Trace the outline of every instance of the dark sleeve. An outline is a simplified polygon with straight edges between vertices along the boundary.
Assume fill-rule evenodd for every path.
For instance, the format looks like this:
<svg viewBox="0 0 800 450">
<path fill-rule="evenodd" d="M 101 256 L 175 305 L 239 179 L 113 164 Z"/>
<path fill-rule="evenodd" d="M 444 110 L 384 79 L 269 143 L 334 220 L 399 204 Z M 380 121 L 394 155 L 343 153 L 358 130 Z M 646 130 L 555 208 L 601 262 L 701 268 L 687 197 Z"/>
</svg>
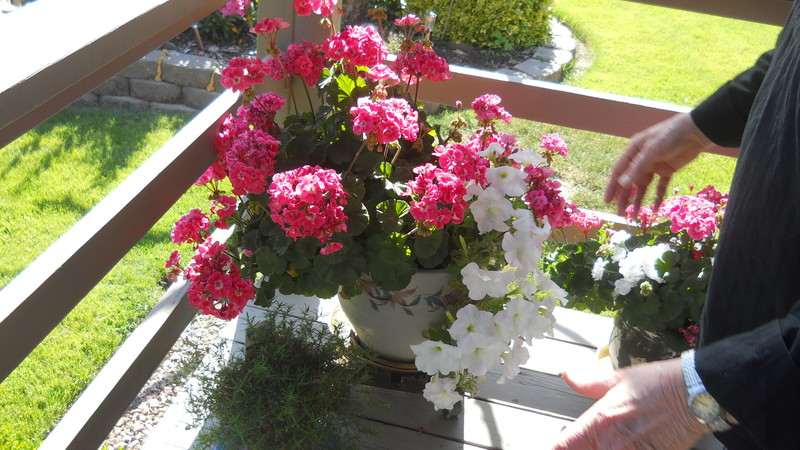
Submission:
<svg viewBox="0 0 800 450">
<path fill-rule="evenodd" d="M 730 449 L 743 448 L 753 448 L 756 443 L 761 447 L 769 449 L 797 448 L 800 419 L 800 301 L 794 305 L 787 317 L 772 321 L 752 331 L 727 338 L 699 349 L 696 354 L 696 368 L 707 389 L 717 400 L 742 425 L 731 432 L 719 434 L 718 438 Z"/>
<path fill-rule="evenodd" d="M 727 147 L 736 147 L 740 145 L 746 121 L 755 96 L 763 80 L 765 73 L 771 62 L 773 51 L 771 50 L 760 56 L 755 65 L 721 87 L 692 111 L 691 116 L 695 124 L 711 141 L 720 146 Z"/>
</svg>

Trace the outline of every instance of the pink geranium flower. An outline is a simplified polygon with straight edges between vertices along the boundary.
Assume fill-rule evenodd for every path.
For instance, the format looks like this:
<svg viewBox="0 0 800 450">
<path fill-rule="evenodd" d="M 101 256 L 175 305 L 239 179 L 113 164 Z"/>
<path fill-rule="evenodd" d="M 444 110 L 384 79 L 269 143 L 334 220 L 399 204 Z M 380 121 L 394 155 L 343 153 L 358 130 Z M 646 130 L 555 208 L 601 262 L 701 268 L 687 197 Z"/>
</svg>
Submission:
<svg viewBox="0 0 800 450">
<path fill-rule="evenodd" d="M 245 195 L 249 193 L 258 194 L 264 192 L 268 178 L 274 173 L 275 159 L 278 155 L 280 142 L 266 132 L 256 129 L 249 129 L 238 135 L 225 155 L 225 159 L 230 181 L 233 187 L 232 192 L 236 195 Z"/>
<path fill-rule="evenodd" d="M 225 16 L 237 15 L 243 17 L 245 16 L 247 9 L 250 5 L 250 0 L 230 0 L 217 10 Z"/>
<path fill-rule="evenodd" d="M 292 170 L 275 174 L 268 191 L 270 197 L 269 206 L 272 220 L 282 228 L 288 236 L 295 240 L 305 237 L 314 237 L 324 244 L 328 242 L 336 232 L 347 232 L 347 217 L 344 212 L 344 208 L 347 204 L 347 194 L 341 183 L 341 176 L 334 170 L 308 165 Z M 324 250 L 329 253 L 342 247 L 330 246 Z"/>
<path fill-rule="evenodd" d="M 407 190 L 403 195 L 410 195 L 414 199 L 411 203 L 410 212 L 413 218 L 427 227 L 443 228 L 448 223 L 461 223 L 468 205 L 465 199 L 466 191 L 464 181 L 452 174 L 431 164 L 427 164 L 414 168 L 413 172 L 418 176 L 413 180 L 409 181 Z"/>
<path fill-rule="evenodd" d="M 398 98 L 376 101 L 365 98 L 359 98 L 357 106 L 351 108 L 350 113 L 353 117 L 353 132 L 357 134 L 364 134 L 382 144 L 393 142 L 402 137 L 410 141 L 415 141 L 419 135 L 418 112 L 410 106 L 406 100 Z"/>
<path fill-rule="evenodd" d="M 207 237 L 210 226 L 210 222 L 207 216 L 199 209 L 195 208 L 175 222 L 173 231 L 171 233 L 171 238 L 174 243 L 200 243 Z"/>
<path fill-rule="evenodd" d="M 489 124 L 496 120 L 500 119 L 507 123 L 510 123 L 511 115 L 504 108 L 500 106 L 501 99 L 498 95 L 490 94 L 485 94 L 475 99 L 471 105 L 477 116 L 478 121 L 482 123 L 484 126 Z"/>
</svg>

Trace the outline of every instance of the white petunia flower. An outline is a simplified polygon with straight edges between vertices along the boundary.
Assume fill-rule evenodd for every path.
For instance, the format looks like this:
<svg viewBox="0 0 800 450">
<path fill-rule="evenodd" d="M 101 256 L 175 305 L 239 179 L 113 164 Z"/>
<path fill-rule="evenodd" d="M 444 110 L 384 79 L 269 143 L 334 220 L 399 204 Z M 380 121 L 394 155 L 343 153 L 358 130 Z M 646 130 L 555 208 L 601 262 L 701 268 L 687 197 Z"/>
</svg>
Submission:
<svg viewBox="0 0 800 450">
<path fill-rule="evenodd" d="M 601 257 L 598 257 L 595 262 L 592 269 L 592 276 L 595 281 L 599 281 L 602 277 L 604 273 L 607 262 Z"/>
<path fill-rule="evenodd" d="M 494 325 L 492 313 L 480 310 L 473 304 L 468 304 L 457 311 L 456 315 L 456 319 L 449 329 L 450 334 L 453 339 L 460 340 L 473 333 L 490 334 L 494 334 Z"/>
<path fill-rule="evenodd" d="M 507 294 L 509 284 L 515 279 L 515 271 L 491 271 L 480 269 L 476 262 L 471 262 L 464 267 L 461 272 L 463 282 L 467 287 L 469 297 L 474 300 L 481 300 L 488 295 L 492 297 L 501 297 Z"/>
<path fill-rule="evenodd" d="M 496 142 L 492 142 L 485 150 L 478 152 L 479 156 L 486 158 L 496 157 L 501 155 L 506 151 L 500 144 Z"/>
<path fill-rule="evenodd" d="M 614 249 L 614 252 L 611 258 L 613 262 L 618 262 L 623 259 L 627 257 L 628 252 L 627 251 L 624 247 L 620 246 L 619 246 Z"/>
<path fill-rule="evenodd" d="M 512 215 L 516 218 L 512 222 L 513 227 L 517 230 L 520 231 L 536 232 L 540 229 L 531 210 L 529 209 L 515 209 Z"/>
<path fill-rule="evenodd" d="M 433 377 L 426 385 L 423 391 L 424 398 L 433 403 L 435 410 L 443 409 L 447 410 L 452 409 L 455 404 L 462 399 L 462 395 L 455 391 L 456 387 L 456 381 L 450 378 L 445 378 Z"/>
<path fill-rule="evenodd" d="M 489 336 L 477 333 L 473 333 L 458 342 L 458 346 L 462 351 L 461 365 L 472 374 L 478 377 L 486 375 L 489 369 L 501 361 L 501 354 L 508 350 L 508 345 L 496 336 Z"/>
<path fill-rule="evenodd" d="M 565 301 L 567 296 L 567 292 L 550 279 L 547 275 L 543 273 L 539 270 L 536 270 L 535 275 L 535 280 L 538 286 L 540 291 L 548 291 L 556 298 L 562 301 Z"/>
<path fill-rule="evenodd" d="M 528 272 L 534 270 L 541 259 L 542 255 L 542 248 L 543 240 L 531 232 L 526 232 L 518 231 L 513 233 L 509 232 L 504 233 L 502 243 L 503 248 L 506 261 L 510 266 L 520 268 L 522 278 L 527 277 Z"/>
<path fill-rule="evenodd" d="M 614 245 L 619 245 L 623 243 L 628 240 L 632 236 L 625 230 L 617 230 L 610 238 L 610 242 Z"/>
<path fill-rule="evenodd" d="M 478 199 L 471 203 L 469 207 L 477 224 L 480 233 L 485 233 L 494 230 L 503 232 L 509 229 L 508 225 L 505 222 L 512 217 L 514 208 L 511 202 L 498 190 L 492 187 L 487 187 L 478 197 Z"/>
<path fill-rule="evenodd" d="M 426 340 L 422 343 L 410 346 L 416 356 L 415 360 L 415 364 L 418 369 L 430 375 L 434 375 L 438 373 L 447 374 L 452 372 L 461 370 L 460 363 L 461 351 L 458 347 L 437 341 Z"/>
<path fill-rule="evenodd" d="M 507 303 L 505 309 L 499 312 L 494 316 L 495 328 L 503 333 L 498 335 L 506 342 L 519 337 L 526 335 L 531 325 L 530 323 L 535 317 L 539 315 L 538 308 L 533 302 L 517 297 L 515 297 Z"/>
<path fill-rule="evenodd" d="M 520 366 L 526 363 L 530 357 L 530 353 L 527 347 L 523 346 L 523 340 L 519 339 L 515 339 L 512 350 L 509 352 L 503 353 L 502 357 L 503 365 L 503 374 L 497 381 L 498 384 L 504 384 L 506 380 L 514 379 L 513 378 L 520 373 Z"/>
<path fill-rule="evenodd" d="M 615 281 L 614 285 L 615 285 L 614 293 L 617 295 L 626 295 L 630 292 L 633 287 L 633 283 L 629 280 L 623 278 Z"/>
<path fill-rule="evenodd" d="M 527 174 L 521 170 L 510 166 L 490 167 L 485 174 L 490 186 L 498 190 L 505 195 L 513 197 L 518 197 L 524 195 L 527 191 L 527 185 L 525 181 Z"/>
<path fill-rule="evenodd" d="M 524 149 L 516 152 L 509 156 L 509 160 L 510 159 L 524 166 L 537 166 L 541 164 L 546 163 L 546 159 L 538 154 L 537 150 L 529 149 Z"/>
</svg>

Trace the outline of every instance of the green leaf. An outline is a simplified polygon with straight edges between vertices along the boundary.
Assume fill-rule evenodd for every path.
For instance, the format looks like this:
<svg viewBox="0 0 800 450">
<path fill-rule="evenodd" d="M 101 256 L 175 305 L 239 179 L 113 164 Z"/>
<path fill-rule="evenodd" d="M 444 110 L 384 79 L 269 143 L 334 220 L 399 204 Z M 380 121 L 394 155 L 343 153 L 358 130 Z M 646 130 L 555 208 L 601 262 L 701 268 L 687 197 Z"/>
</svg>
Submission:
<svg viewBox="0 0 800 450">
<path fill-rule="evenodd" d="M 449 249 L 448 245 L 449 239 L 449 233 L 444 230 L 436 230 L 429 236 L 419 236 L 415 238 L 414 247 L 414 253 L 422 266 L 426 268 L 434 268 L 442 264 L 444 260 L 449 254 Z"/>
<path fill-rule="evenodd" d="M 657 314 L 661 306 L 661 302 L 657 294 L 651 294 L 643 301 L 641 310 L 643 314 L 652 315 Z"/>
<path fill-rule="evenodd" d="M 268 275 L 275 273 L 283 272 L 286 268 L 287 262 L 281 257 L 273 252 L 267 247 L 259 247 L 256 251 L 254 255 L 260 273 Z"/>
<path fill-rule="evenodd" d="M 376 217 L 383 233 L 390 233 L 402 231 L 404 221 L 403 218 L 408 214 L 409 206 L 405 201 L 391 199 L 378 203 L 376 206 Z"/>
<path fill-rule="evenodd" d="M 336 78 L 338 90 L 338 96 L 337 98 L 338 102 L 342 102 L 348 99 L 351 95 L 353 91 L 356 87 L 356 82 L 351 76 L 347 75 L 341 75 Z"/>
</svg>

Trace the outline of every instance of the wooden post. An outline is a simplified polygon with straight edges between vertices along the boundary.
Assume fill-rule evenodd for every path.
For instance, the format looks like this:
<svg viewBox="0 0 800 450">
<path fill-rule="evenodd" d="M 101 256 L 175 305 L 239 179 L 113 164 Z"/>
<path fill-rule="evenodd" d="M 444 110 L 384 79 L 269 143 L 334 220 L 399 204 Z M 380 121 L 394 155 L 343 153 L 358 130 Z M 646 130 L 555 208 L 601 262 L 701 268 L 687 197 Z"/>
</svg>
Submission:
<svg viewBox="0 0 800 450">
<path fill-rule="evenodd" d="M 281 30 L 278 34 L 278 46 L 283 52 L 290 44 L 304 40 L 318 44 L 331 35 L 331 30 L 321 26 L 320 21 L 321 17 L 314 14 L 307 16 L 297 16 L 293 6 L 293 2 L 285 1 L 269 1 L 263 0 L 259 2 L 257 16 L 259 20 L 265 18 L 280 18 L 290 24 L 289 29 Z M 268 79 L 258 89 L 258 93 L 273 92 L 282 96 L 287 99 L 287 106 L 278 113 L 277 119 L 278 123 L 282 123 L 283 119 L 288 115 L 296 112 L 290 98 L 290 91 L 284 79 L 279 81 Z M 305 112 L 308 108 L 308 103 L 305 98 L 305 92 L 300 80 L 295 80 L 292 86 L 297 98 L 297 104 L 300 112 Z M 266 55 L 266 43 L 260 38 L 257 42 L 257 55 L 263 59 Z M 334 30 L 338 30 L 341 25 L 341 14 L 334 14 L 333 21 Z M 312 99 L 316 99 L 315 89 L 309 88 Z M 338 9 L 341 7 L 341 1 L 339 1 Z M 314 106 L 318 106 L 318 101 Z"/>
</svg>

